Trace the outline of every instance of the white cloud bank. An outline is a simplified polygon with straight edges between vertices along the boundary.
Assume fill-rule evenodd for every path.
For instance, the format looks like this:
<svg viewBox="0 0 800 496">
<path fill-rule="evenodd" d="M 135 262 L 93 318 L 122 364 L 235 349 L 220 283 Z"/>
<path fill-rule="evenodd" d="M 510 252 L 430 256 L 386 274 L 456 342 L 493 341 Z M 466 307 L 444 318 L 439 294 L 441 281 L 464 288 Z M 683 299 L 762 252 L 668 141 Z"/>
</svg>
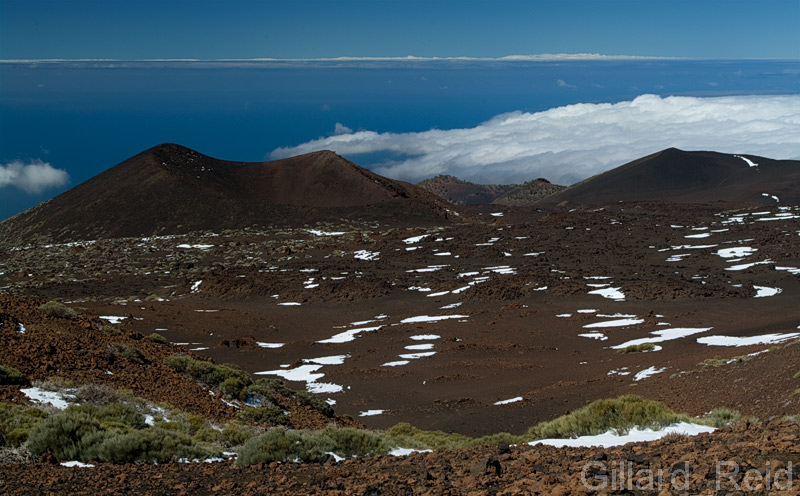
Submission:
<svg viewBox="0 0 800 496">
<path fill-rule="evenodd" d="M 28 163 L 17 160 L 1 165 L 0 166 L 0 187 L 10 186 L 14 186 L 28 193 L 33 194 L 39 193 L 48 188 L 61 186 L 67 183 L 69 179 L 67 172 L 61 169 L 56 169 L 50 164 L 37 159 Z"/>
<path fill-rule="evenodd" d="M 275 159 L 287 157 L 324 149 L 332 150 L 358 162 L 358 155 L 370 153 L 395 154 L 396 159 L 370 166 L 376 173 L 413 182 L 439 174 L 449 174 L 468 180 L 490 183 L 518 182 L 543 177 L 559 184 L 570 184 L 668 147 L 757 155 L 778 159 L 800 159 L 800 95 L 764 96 L 736 96 L 707 98 L 642 95 L 633 100 L 612 104 L 575 104 L 535 113 L 514 112 L 499 115 L 473 128 L 403 133 L 382 133 L 366 130 L 349 133 L 344 125 L 338 125 L 334 135 L 290 147 L 275 149 L 270 156 Z"/>
</svg>

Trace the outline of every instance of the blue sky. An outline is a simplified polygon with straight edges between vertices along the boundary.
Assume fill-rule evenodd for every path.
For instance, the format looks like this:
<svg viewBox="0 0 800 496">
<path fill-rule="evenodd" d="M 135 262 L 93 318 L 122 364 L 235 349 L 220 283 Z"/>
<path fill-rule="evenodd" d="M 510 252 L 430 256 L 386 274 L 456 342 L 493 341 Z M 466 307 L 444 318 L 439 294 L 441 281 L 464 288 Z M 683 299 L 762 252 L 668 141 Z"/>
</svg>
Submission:
<svg viewBox="0 0 800 496">
<path fill-rule="evenodd" d="M 167 58 L 324 58 L 344 56 L 439 56 L 499 57 L 512 54 L 571 53 L 713 58 L 800 58 L 800 0 L 745 1 L 737 0 L 657 0 L 447 1 L 441 0 L 247 1 L 55 0 L 0 0 L 0 59 L 87 58 L 134 59 Z"/>
</svg>

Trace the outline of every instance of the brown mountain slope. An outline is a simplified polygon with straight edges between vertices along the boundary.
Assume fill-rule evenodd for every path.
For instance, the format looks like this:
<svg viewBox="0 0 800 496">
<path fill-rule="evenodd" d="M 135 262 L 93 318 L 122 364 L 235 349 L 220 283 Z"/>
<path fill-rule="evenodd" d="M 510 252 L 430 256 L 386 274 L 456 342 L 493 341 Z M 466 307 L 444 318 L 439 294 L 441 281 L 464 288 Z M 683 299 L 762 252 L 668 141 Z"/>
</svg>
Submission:
<svg viewBox="0 0 800 496">
<path fill-rule="evenodd" d="M 717 201 L 755 203 L 769 205 L 781 204 L 796 204 L 800 199 L 800 161 L 774 160 L 750 155 L 744 156 L 701 151 L 691 152 L 670 148 L 618 167 L 541 200 L 538 204 L 549 205 L 559 204 L 595 206 L 621 201 L 650 201 L 680 203 L 703 203 Z"/>
<path fill-rule="evenodd" d="M 490 204 L 497 198 L 514 188 L 517 185 L 486 185 L 467 182 L 453 176 L 447 175 L 441 175 L 418 182 L 417 186 L 446 200 L 451 203 L 458 205 L 473 205 Z"/>
<path fill-rule="evenodd" d="M 297 226 L 341 219 L 386 222 L 394 224 L 424 225 L 440 223 L 452 215 L 440 199 L 410 184 L 381 177 L 329 151 L 322 151 L 276 161 L 259 163 L 229 162 L 209 157 L 176 144 L 163 144 L 141 153 L 42 204 L 0 223 L 0 239 L 17 244 L 34 241 L 52 241 L 156 235 L 260 226 Z"/>
<path fill-rule="evenodd" d="M 541 198 L 559 191 L 565 187 L 552 184 L 548 181 L 541 178 L 523 183 L 524 184 L 490 185 L 478 184 L 465 181 L 449 175 L 439 175 L 420 182 L 416 185 L 456 205 L 481 205 L 490 204 L 513 205 L 528 205 Z"/>
</svg>

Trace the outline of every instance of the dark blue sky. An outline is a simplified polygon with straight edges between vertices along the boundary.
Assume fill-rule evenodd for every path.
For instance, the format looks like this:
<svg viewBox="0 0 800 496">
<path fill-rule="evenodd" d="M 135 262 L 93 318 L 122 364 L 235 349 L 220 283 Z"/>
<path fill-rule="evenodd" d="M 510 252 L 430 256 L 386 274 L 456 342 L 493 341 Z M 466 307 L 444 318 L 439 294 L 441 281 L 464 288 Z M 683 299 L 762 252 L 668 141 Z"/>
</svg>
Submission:
<svg viewBox="0 0 800 496">
<path fill-rule="evenodd" d="M 623 55 L 717 58 L 800 58 L 800 0 L 743 1 L 739 0 L 567 0 L 537 1 L 367 0 L 218 1 L 204 0 L 165 1 L 77 0 L 0 0 L 0 59 L 100 58 L 121 59 L 183 58 L 323 58 L 345 56 L 439 56 L 498 57 L 515 54 L 552 53 L 595 53 Z"/>
</svg>

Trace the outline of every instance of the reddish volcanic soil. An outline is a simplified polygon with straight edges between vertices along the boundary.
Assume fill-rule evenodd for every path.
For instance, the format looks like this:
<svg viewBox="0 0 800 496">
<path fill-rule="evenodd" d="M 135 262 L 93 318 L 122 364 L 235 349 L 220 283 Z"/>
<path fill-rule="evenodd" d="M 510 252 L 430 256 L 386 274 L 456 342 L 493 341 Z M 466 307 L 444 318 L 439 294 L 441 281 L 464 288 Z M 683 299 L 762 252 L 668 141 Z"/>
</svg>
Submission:
<svg viewBox="0 0 800 496">
<path fill-rule="evenodd" d="M 476 435 L 504 431 L 519 433 L 539 421 L 552 419 L 596 399 L 632 393 L 663 402 L 675 410 L 699 415 L 717 407 L 729 407 L 765 420 L 798 413 L 800 310 L 800 208 L 775 206 L 621 204 L 585 212 L 526 208 L 476 207 L 463 212 L 469 222 L 415 228 L 370 222 L 267 229 L 242 229 L 174 236 L 114 239 L 2 249 L 0 287 L 5 294 L 64 299 L 85 318 L 73 325 L 92 333 L 99 320 L 92 315 L 122 317 L 125 340 L 155 332 L 197 355 L 238 364 L 252 374 L 283 375 L 295 389 L 306 389 L 336 401 L 335 410 L 377 429 L 405 421 L 422 428 Z M 687 460 L 695 476 L 690 490 L 713 492 L 712 455 L 762 468 L 764 460 L 794 461 L 798 457 L 795 424 L 768 424 L 697 437 L 606 450 L 520 447 L 501 454 L 496 448 L 350 460 L 329 466 L 288 464 L 236 469 L 230 465 L 101 466 L 89 471 L 37 464 L 34 471 L 21 466 L 0 465 L 0 487 L 12 494 L 51 492 L 136 493 L 433 494 L 549 494 L 579 492 L 581 468 L 587 461 L 629 461 L 656 469 Z M 27 333 L 3 349 L 26 374 L 50 374 L 25 356 L 45 356 L 25 343 Z M 23 303 L 4 297 L 0 311 L 25 324 L 37 302 Z M 654 351 L 620 353 L 617 347 L 651 340 Z M 30 338 L 52 329 L 46 324 L 31 324 Z M 128 366 L 132 376 L 120 383 L 131 384 L 145 372 Z M 191 390 L 170 375 L 170 390 Z M 96 338 L 101 349 L 109 337 Z M 22 399 L 5 390 L 4 398 Z M 99 371 L 108 364 L 85 366 Z M 148 344 L 147 353 L 162 353 Z"/>
</svg>

